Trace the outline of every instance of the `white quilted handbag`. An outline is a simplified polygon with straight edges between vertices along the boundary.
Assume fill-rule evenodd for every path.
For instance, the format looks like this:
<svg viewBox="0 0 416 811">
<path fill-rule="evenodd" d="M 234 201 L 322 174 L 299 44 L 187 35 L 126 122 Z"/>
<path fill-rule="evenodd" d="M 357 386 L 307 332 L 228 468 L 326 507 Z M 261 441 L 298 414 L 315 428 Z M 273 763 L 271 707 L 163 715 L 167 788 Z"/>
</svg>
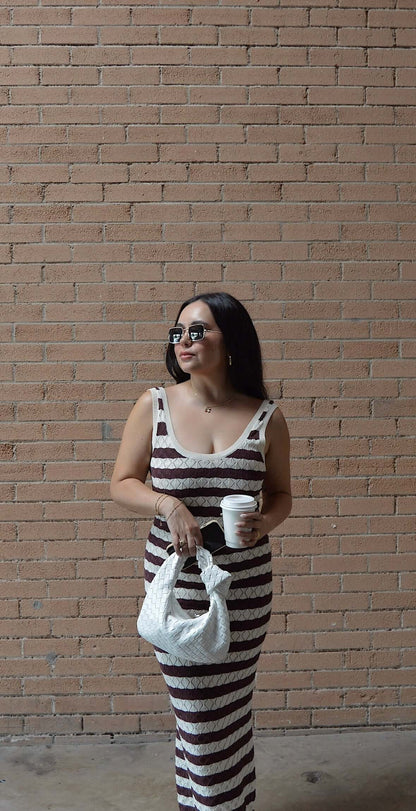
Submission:
<svg viewBox="0 0 416 811">
<path fill-rule="evenodd" d="M 174 553 L 164 561 L 148 588 L 137 622 L 138 634 L 157 647 L 180 658 L 197 663 L 216 663 L 224 661 L 228 653 L 230 642 L 230 627 L 226 599 L 232 578 L 231 574 L 214 564 L 212 554 L 204 547 L 198 547 L 196 555 L 210 603 L 208 611 L 198 617 L 188 614 L 180 605 L 174 594 L 175 583 L 186 559 Z"/>
</svg>

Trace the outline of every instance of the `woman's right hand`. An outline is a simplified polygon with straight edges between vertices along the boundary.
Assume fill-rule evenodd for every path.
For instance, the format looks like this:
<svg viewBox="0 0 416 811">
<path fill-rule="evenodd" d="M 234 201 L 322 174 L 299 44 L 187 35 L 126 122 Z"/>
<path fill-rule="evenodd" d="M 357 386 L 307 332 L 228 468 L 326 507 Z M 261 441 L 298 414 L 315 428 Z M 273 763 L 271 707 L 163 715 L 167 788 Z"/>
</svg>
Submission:
<svg viewBox="0 0 416 811">
<path fill-rule="evenodd" d="M 199 525 L 195 518 L 183 502 L 178 499 L 174 498 L 164 501 L 162 508 L 162 512 L 168 525 L 171 534 L 174 547 L 178 555 L 195 555 L 197 546 L 203 546 L 203 541 Z"/>
</svg>

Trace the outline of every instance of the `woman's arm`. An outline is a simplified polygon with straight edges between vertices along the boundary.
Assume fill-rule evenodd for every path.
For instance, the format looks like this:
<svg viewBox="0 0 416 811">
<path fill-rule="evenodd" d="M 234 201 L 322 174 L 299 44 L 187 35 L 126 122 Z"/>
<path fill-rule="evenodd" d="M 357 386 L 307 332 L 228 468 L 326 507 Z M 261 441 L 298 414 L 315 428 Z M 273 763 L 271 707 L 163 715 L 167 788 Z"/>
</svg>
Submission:
<svg viewBox="0 0 416 811">
<path fill-rule="evenodd" d="M 254 545 L 259 538 L 269 533 L 286 519 L 290 513 L 292 505 L 290 474 L 290 439 L 286 422 L 280 410 L 276 409 L 271 416 L 266 431 L 266 472 L 263 487 L 263 501 L 261 513 L 247 513 L 243 521 L 239 523 L 240 529 L 238 533 L 246 540 L 248 546 Z"/>
<path fill-rule="evenodd" d="M 160 495 L 145 484 L 149 469 L 152 449 L 152 429 L 153 425 L 152 396 L 150 391 L 146 391 L 139 399 L 132 410 L 125 426 L 110 485 L 110 494 L 115 502 L 143 516 L 151 516 L 156 512 L 164 517 L 167 522 L 176 551 L 180 553 L 180 543 L 184 544 L 183 553 L 195 553 L 195 545 L 202 545 L 202 538 L 198 523 L 184 503 L 170 494 Z"/>
<path fill-rule="evenodd" d="M 266 459 L 266 473 L 263 488 L 263 504 L 262 508 L 263 520 L 262 533 L 266 534 L 283 522 L 291 512 L 292 504 L 290 469 L 290 437 L 285 419 L 279 408 L 273 412 L 266 431 L 267 444 Z"/>
<path fill-rule="evenodd" d="M 110 494 L 115 502 L 141 515 L 146 516 L 154 514 L 157 500 L 159 494 L 155 492 L 145 484 L 149 469 L 151 453 L 152 421 L 152 397 L 150 391 L 146 391 L 137 402 L 131 412 L 124 428 L 122 437 L 110 484 Z"/>
</svg>

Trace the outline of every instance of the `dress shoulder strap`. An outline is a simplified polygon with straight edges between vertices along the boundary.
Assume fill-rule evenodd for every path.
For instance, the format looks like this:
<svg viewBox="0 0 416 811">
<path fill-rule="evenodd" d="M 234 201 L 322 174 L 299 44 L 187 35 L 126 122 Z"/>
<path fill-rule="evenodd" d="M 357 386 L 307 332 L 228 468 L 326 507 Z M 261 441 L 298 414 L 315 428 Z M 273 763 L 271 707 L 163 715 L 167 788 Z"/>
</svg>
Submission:
<svg viewBox="0 0 416 811">
<path fill-rule="evenodd" d="M 155 448 L 158 437 L 167 435 L 167 429 L 166 420 L 163 397 L 162 396 L 160 387 L 154 387 L 150 389 L 152 397 L 153 419 L 152 444 Z"/>
<path fill-rule="evenodd" d="M 248 438 L 252 440 L 258 440 L 265 441 L 265 434 L 268 423 L 273 413 L 278 407 L 276 403 L 272 400 L 264 400 L 261 408 L 259 409 L 259 413 L 256 421 L 251 430 Z"/>
</svg>

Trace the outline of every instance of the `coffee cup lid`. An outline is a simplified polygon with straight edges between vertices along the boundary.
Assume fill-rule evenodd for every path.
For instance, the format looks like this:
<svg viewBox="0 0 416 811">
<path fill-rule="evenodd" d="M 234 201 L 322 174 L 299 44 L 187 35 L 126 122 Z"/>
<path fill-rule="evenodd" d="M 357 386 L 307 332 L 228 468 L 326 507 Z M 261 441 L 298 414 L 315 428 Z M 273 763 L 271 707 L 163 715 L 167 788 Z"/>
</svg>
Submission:
<svg viewBox="0 0 416 811">
<path fill-rule="evenodd" d="M 232 494 L 224 497 L 221 502 L 221 507 L 227 509 L 239 509 L 252 507 L 253 505 L 257 505 L 256 499 L 250 495 L 244 494 Z"/>
</svg>

